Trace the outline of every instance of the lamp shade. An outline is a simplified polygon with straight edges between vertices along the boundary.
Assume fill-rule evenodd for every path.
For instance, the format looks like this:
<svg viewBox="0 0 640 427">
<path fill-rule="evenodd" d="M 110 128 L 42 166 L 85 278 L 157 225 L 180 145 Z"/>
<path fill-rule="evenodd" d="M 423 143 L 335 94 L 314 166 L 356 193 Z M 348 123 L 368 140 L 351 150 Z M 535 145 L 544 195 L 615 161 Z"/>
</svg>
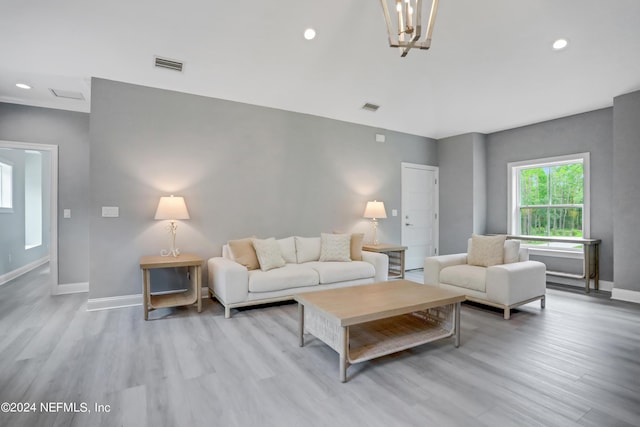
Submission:
<svg viewBox="0 0 640 427">
<path fill-rule="evenodd" d="M 387 217 L 383 202 L 373 200 L 375 201 L 369 201 L 366 206 L 364 214 L 364 218 L 370 218 L 374 219 L 379 218 L 387 218 Z"/>
<path fill-rule="evenodd" d="M 183 197 L 176 197 L 172 196 L 165 196 L 161 197 L 156 211 L 155 218 L 157 220 L 174 220 L 189 219 L 190 217 Z"/>
</svg>

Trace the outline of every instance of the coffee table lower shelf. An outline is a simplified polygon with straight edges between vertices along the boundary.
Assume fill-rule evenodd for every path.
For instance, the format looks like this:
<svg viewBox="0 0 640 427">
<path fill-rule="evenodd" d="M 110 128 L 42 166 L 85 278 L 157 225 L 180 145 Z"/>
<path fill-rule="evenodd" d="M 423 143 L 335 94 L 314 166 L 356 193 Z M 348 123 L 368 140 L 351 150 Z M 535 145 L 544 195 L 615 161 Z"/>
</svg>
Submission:
<svg viewBox="0 0 640 427">
<path fill-rule="evenodd" d="M 455 337 L 455 346 L 459 347 L 459 318 L 460 302 L 429 309 L 348 326 L 341 326 L 329 318 L 321 311 L 299 304 L 300 324 L 300 346 L 304 346 L 304 335 L 305 331 L 318 338 L 335 350 L 340 355 L 340 378 L 342 382 L 346 382 L 346 369 L 351 364 L 362 362 L 394 353 L 448 337 Z"/>
<path fill-rule="evenodd" d="M 401 316 L 379 320 L 363 324 L 351 326 L 348 331 L 349 335 L 348 362 L 352 364 L 369 360 L 387 355 L 441 339 L 453 336 L 453 331 L 437 322 L 426 320 L 424 314 L 420 312 L 407 314 Z"/>
</svg>

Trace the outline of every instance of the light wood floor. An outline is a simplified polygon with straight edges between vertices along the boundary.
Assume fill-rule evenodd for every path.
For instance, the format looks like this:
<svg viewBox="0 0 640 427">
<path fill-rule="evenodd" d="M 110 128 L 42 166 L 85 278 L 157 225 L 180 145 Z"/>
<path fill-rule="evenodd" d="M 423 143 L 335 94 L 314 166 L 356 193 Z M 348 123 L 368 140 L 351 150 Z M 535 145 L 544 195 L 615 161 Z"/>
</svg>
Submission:
<svg viewBox="0 0 640 427">
<path fill-rule="evenodd" d="M 47 268 L 41 268 L 0 288 L 0 402 L 65 402 L 110 405 L 110 413 L 40 413 L 0 414 L 0 426 L 337 426 L 640 426 L 640 305 L 610 301 L 607 295 L 548 289 L 547 308 L 541 311 L 537 302 L 522 307 L 505 322 L 500 312 L 464 304 L 462 311 L 462 342 L 457 350 L 448 339 L 348 368 L 348 383 L 338 381 L 338 355 L 318 340 L 308 336 L 305 348 L 298 348 L 296 304 L 287 304 L 235 311 L 233 319 L 225 319 L 221 305 L 206 299 L 201 315 L 191 308 L 151 312 L 150 317 L 158 320 L 144 321 L 142 306 L 87 313 L 86 294 L 51 297 L 45 285 Z M 410 273 L 408 278 L 421 282 L 420 273 Z"/>
</svg>

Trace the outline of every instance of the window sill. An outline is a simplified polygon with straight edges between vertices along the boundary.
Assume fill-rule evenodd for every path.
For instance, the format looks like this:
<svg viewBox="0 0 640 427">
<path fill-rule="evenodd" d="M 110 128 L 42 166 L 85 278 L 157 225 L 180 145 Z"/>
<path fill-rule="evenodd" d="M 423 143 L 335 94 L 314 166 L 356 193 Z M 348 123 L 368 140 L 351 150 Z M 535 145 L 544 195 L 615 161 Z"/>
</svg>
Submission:
<svg viewBox="0 0 640 427">
<path fill-rule="evenodd" d="M 25 245 L 25 250 L 27 250 L 42 246 L 42 245 L 40 242 L 39 244 L 27 245 Z"/>
</svg>

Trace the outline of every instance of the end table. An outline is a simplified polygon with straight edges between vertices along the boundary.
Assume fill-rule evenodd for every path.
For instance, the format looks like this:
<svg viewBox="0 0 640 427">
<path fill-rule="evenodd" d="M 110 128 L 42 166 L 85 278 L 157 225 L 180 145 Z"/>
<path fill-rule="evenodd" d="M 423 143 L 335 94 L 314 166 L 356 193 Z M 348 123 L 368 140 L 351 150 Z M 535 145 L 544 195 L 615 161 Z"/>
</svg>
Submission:
<svg viewBox="0 0 640 427">
<path fill-rule="evenodd" d="M 372 244 L 364 244 L 362 248 L 363 250 L 372 252 L 385 253 L 389 258 L 389 278 L 398 278 L 405 279 L 405 252 L 408 248 L 405 246 L 381 243 L 376 245 Z"/>
<path fill-rule="evenodd" d="M 202 307 L 201 290 L 201 270 L 204 260 L 198 256 L 193 254 L 182 254 L 176 257 L 170 256 L 144 256 L 140 258 L 140 265 L 143 275 L 143 296 L 144 318 L 148 321 L 148 312 L 159 308 L 189 305 L 197 303 L 198 312 L 201 312 Z M 187 267 L 190 271 L 190 288 L 185 291 L 167 294 L 157 295 L 152 295 L 150 287 L 150 270 L 161 268 L 172 268 L 174 267 Z"/>
</svg>

